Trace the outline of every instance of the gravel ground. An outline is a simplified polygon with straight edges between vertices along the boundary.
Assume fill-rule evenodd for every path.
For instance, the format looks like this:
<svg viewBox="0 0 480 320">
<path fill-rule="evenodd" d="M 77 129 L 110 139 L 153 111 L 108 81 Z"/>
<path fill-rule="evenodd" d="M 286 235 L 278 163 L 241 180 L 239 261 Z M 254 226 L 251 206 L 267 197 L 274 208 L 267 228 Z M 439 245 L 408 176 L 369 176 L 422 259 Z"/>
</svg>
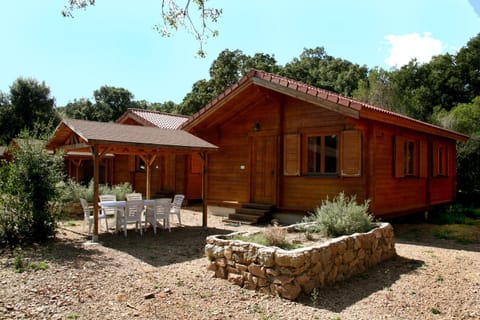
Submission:
<svg viewBox="0 0 480 320">
<path fill-rule="evenodd" d="M 25 262 L 46 262 L 46 270 L 29 270 L 16 274 L 14 266 L 14 253 L 8 250 L 0 251 L 0 319 L 260 319 L 480 319 L 480 245 L 459 245 L 451 241 L 434 239 L 416 229 L 414 240 L 407 225 L 394 225 L 397 236 L 397 257 L 353 278 L 318 291 L 316 295 L 304 296 L 294 302 L 245 290 L 224 280 L 214 278 L 206 269 L 206 259 L 203 252 L 206 235 L 225 233 L 258 227 L 223 224 L 221 217 L 209 216 L 209 230 L 201 229 L 201 213 L 191 210 L 182 210 L 182 226 L 174 226 L 171 233 L 161 230 L 155 237 L 151 229 L 142 237 L 131 229 L 126 239 L 122 234 L 104 233 L 99 236 L 99 245 L 88 242 L 82 226 L 65 223 L 60 227 L 57 239 L 45 245 L 24 249 L 23 254 Z"/>
</svg>

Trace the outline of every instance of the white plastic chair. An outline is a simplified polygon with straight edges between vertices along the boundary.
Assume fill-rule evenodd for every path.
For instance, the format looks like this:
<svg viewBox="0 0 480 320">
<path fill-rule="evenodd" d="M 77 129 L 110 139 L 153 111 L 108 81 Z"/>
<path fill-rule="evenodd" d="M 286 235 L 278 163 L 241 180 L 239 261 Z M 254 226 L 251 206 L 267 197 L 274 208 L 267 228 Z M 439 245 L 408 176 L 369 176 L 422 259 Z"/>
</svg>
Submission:
<svg viewBox="0 0 480 320">
<path fill-rule="evenodd" d="M 116 217 L 116 215 L 118 211 L 122 212 L 122 209 L 118 208 L 108 207 L 102 207 L 102 210 L 104 214 L 108 217 L 109 216 Z M 100 202 L 107 201 L 116 201 L 116 195 L 112 195 L 106 194 L 108 195 L 100 195 L 99 198 Z"/>
<path fill-rule="evenodd" d="M 87 199 L 80 198 L 80 202 L 84 213 L 84 224 L 88 223 L 88 235 L 90 235 L 93 222 L 94 222 L 94 216 L 93 214 L 94 208 L 91 204 L 90 206 L 86 200 Z M 105 223 L 106 231 L 108 231 L 108 224 L 106 215 L 102 212 L 99 212 L 98 219 L 104 219 Z"/>
<path fill-rule="evenodd" d="M 127 201 L 136 200 L 142 200 L 142 194 L 140 193 L 128 193 L 130 194 L 126 194 L 126 199 Z"/>
<path fill-rule="evenodd" d="M 142 212 L 144 209 L 144 204 L 143 200 L 133 200 L 129 201 L 127 200 L 125 205 L 125 209 L 124 214 L 117 217 L 117 225 L 116 232 L 120 228 L 118 227 L 123 226 L 125 238 L 127 235 L 127 225 L 135 223 L 136 230 L 140 229 L 140 234 L 143 235 L 142 218 Z"/>
<path fill-rule="evenodd" d="M 181 207 L 183 203 L 185 196 L 181 194 L 176 194 L 174 197 L 173 201 L 171 203 L 170 215 L 176 215 L 179 223 L 181 226 Z"/>
<path fill-rule="evenodd" d="M 170 216 L 171 200 L 168 198 L 162 198 L 160 199 L 155 199 L 153 207 L 149 206 L 147 207 L 145 215 L 145 223 L 149 222 L 148 223 L 153 226 L 154 232 L 156 235 L 157 221 L 162 220 L 163 229 L 167 228 L 171 233 L 169 214 Z"/>
</svg>

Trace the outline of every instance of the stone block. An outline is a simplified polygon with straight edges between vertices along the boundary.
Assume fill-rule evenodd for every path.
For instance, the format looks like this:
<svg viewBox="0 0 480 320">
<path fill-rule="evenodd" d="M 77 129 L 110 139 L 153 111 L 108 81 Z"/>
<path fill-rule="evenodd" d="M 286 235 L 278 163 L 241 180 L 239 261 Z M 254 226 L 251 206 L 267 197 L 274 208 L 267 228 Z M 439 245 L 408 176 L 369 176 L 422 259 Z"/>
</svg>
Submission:
<svg viewBox="0 0 480 320">
<path fill-rule="evenodd" d="M 265 278 L 266 276 L 266 268 L 260 265 L 259 265 L 252 263 L 249 265 L 248 266 L 248 271 L 254 275 L 261 278 Z"/>
<path fill-rule="evenodd" d="M 319 250 L 312 250 L 310 257 L 310 260 L 312 264 L 315 264 L 320 261 L 321 257 Z"/>
<path fill-rule="evenodd" d="M 276 248 L 270 247 L 263 247 L 258 250 L 257 255 L 257 260 L 258 262 L 266 267 L 270 267 L 274 266 L 275 262 L 275 256 Z"/>
<path fill-rule="evenodd" d="M 214 261 L 210 261 L 207 265 L 207 270 L 210 271 L 216 271 L 218 267 L 216 262 Z"/>
<path fill-rule="evenodd" d="M 226 247 L 225 247 L 224 251 L 224 255 L 227 259 L 231 260 L 232 258 L 233 252 L 232 247 L 228 246 Z"/>
<path fill-rule="evenodd" d="M 222 268 L 226 267 L 227 263 L 226 264 L 226 259 L 224 258 L 217 258 L 216 262 L 219 267 L 224 267 Z"/>
<path fill-rule="evenodd" d="M 257 278 L 257 285 L 258 287 L 262 287 L 269 286 L 270 284 L 270 283 L 267 279 L 263 278 Z"/>
<path fill-rule="evenodd" d="M 239 286 L 243 286 L 244 281 L 243 276 L 239 274 L 229 273 L 228 276 L 227 280 L 230 282 Z"/>
<path fill-rule="evenodd" d="M 240 274 L 239 270 L 234 267 L 230 266 L 227 266 L 226 269 L 228 274 L 232 273 L 236 274 Z"/>
<path fill-rule="evenodd" d="M 275 277 L 281 274 L 280 273 L 277 269 L 270 268 L 266 268 L 266 275 L 268 276 Z"/>
<path fill-rule="evenodd" d="M 277 250 L 275 254 L 275 263 L 280 266 L 286 266 L 295 268 L 299 267 L 305 263 L 305 254 L 302 252 L 298 252 L 282 250 Z"/>
<path fill-rule="evenodd" d="M 346 251 L 343 256 L 343 263 L 347 264 L 354 260 L 355 256 L 355 253 L 353 252 L 353 248 L 351 249 Z"/>
<path fill-rule="evenodd" d="M 284 286 L 280 287 L 277 288 L 277 293 L 282 297 L 291 300 L 295 300 L 301 292 L 301 287 L 298 285 L 294 283 L 289 283 Z"/>
<path fill-rule="evenodd" d="M 295 282 L 300 285 L 301 285 L 301 286 L 310 281 L 310 277 L 306 274 L 302 274 L 300 275 L 295 278 Z"/>
<path fill-rule="evenodd" d="M 227 278 L 227 273 L 225 268 L 221 267 L 219 267 L 215 272 L 215 277 L 225 279 Z"/>
<path fill-rule="evenodd" d="M 248 267 L 246 265 L 238 263 L 236 263 L 235 267 L 241 272 L 247 271 L 248 269 Z"/>
</svg>

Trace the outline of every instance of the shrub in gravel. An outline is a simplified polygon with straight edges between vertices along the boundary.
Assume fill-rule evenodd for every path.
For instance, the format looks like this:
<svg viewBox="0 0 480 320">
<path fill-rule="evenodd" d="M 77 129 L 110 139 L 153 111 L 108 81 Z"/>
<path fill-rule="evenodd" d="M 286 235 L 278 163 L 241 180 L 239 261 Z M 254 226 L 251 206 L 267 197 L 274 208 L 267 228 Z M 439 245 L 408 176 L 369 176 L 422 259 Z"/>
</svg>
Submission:
<svg viewBox="0 0 480 320">
<path fill-rule="evenodd" d="M 305 218 L 303 222 L 307 222 L 306 227 L 309 232 L 317 232 L 325 235 L 334 237 L 352 234 L 358 232 L 360 233 L 369 231 L 375 226 L 374 221 L 374 217 L 368 212 L 369 202 L 367 199 L 363 204 L 358 204 L 356 200 L 356 195 L 348 196 L 341 192 L 331 201 L 328 198 L 322 202 L 321 206 L 315 209 L 314 214 Z"/>
</svg>

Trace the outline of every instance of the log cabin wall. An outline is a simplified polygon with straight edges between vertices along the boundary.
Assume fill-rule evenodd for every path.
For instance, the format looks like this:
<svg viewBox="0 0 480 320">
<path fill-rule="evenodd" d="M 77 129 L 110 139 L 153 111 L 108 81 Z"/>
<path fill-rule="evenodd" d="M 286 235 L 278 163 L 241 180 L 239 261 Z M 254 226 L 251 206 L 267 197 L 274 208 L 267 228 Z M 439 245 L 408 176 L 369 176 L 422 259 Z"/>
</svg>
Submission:
<svg viewBox="0 0 480 320">
<path fill-rule="evenodd" d="M 365 183 L 366 179 L 364 172 L 357 177 L 340 177 L 339 173 L 318 175 L 308 174 L 306 166 L 307 149 L 307 137 L 318 134 L 323 135 L 334 135 L 338 137 L 338 147 L 341 143 L 340 136 L 344 130 L 354 127 L 343 115 L 306 102 L 276 94 L 271 94 L 266 97 L 260 96 L 232 118 L 227 120 L 221 125 L 198 134 L 209 141 L 219 146 L 219 152 L 210 154 L 208 166 L 208 191 L 210 203 L 251 202 L 271 203 L 284 210 L 307 211 L 314 209 L 327 197 L 332 198 L 341 191 L 351 194 L 356 194 L 359 200 L 365 199 L 366 195 Z M 285 175 L 283 158 L 284 146 L 284 136 L 298 136 L 300 147 L 298 160 L 301 171 L 296 175 Z M 264 172 L 254 165 L 259 162 L 265 162 L 270 171 Z M 262 182 L 262 175 L 271 180 Z M 258 142 L 263 140 L 268 142 L 263 144 Z M 271 195 L 269 188 L 274 188 Z M 339 154 L 336 161 L 340 162 Z"/>
<path fill-rule="evenodd" d="M 270 136 L 279 137 L 279 106 L 277 100 L 260 96 L 256 99 L 250 101 L 240 109 L 241 111 L 228 120 L 203 133 L 208 137 L 207 141 L 213 142 L 219 147 L 219 151 L 209 155 L 208 172 L 208 189 L 209 199 L 212 203 L 228 201 L 241 202 L 249 202 L 251 197 L 250 188 L 250 178 L 252 173 L 251 162 L 252 141 L 256 138 L 264 136 Z M 277 159 L 277 152 L 265 154 L 270 159 Z"/>
<path fill-rule="evenodd" d="M 456 140 L 466 142 L 466 136 L 415 120 L 386 110 L 303 84 L 297 81 L 255 70 L 245 76 L 192 117 L 182 128 L 218 146 L 219 151 L 210 155 L 207 165 L 209 204 L 253 202 L 270 203 L 283 210 L 311 211 L 327 198 L 332 198 L 342 191 L 349 195 L 356 195 L 358 201 L 370 200 L 370 210 L 378 216 L 397 215 L 429 209 L 434 205 L 451 202 L 455 197 L 456 182 L 455 155 Z"/>
<path fill-rule="evenodd" d="M 391 216 L 414 211 L 427 210 L 433 205 L 451 202 L 455 196 L 455 141 L 423 133 L 379 123 L 375 123 L 373 135 L 369 146 L 375 150 L 371 169 L 373 178 L 370 185 L 372 202 L 371 209 L 377 216 Z"/>
<path fill-rule="evenodd" d="M 331 199 L 341 191 L 351 195 L 356 195 L 358 200 L 362 201 L 366 198 L 365 179 L 365 173 L 363 169 L 359 177 L 341 177 L 340 172 L 341 159 L 339 150 L 342 143 L 341 136 L 343 131 L 355 128 L 343 115 L 306 102 L 291 98 L 286 98 L 284 112 L 284 127 L 283 131 L 285 135 L 293 134 L 299 136 L 300 148 L 300 172 L 296 175 L 288 176 L 284 174 L 281 179 L 282 186 L 279 207 L 288 210 L 303 210 L 310 211 L 321 204 L 321 201 L 327 198 Z M 333 135 L 337 137 L 337 173 L 313 174 L 309 173 L 306 167 L 307 155 L 307 142 L 308 136 Z"/>
<path fill-rule="evenodd" d="M 279 94 L 270 94 L 266 97 L 260 96 L 243 107 L 241 111 L 219 125 L 197 134 L 220 147 L 219 151 L 210 155 L 208 166 L 209 181 L 208 186 L 209 202 L 214 204 L 252 202 L 272 203 L 279 209 L 286 211 L 311 211 L 327 198 L 331 199 L 340 192 L 356 196 L 358 201 L 370 200 L 370 210 L 378 216 L 389 216 L 417 210 L 425 210 L 436 204 L 451 202 L 454 198 L 455 188 L 455 141 L 367 119 L 353 119 L 326 108 Z M 308 137 L 335 136 L 337 140 L 337 169 L 335 173 L 310 173 L 307 167 L 308 155 Z M 276 170 L 270 176 L 275 194 L 271 197 L 257 197 L 260 201 L 255 201 L 259 186 L 268 189 L 262 181 L 254 181 L 263 174 L 254 168 L 255 150 L 262 147 L 264 157 L 274 162 Z M 359 172 L 355 174 L 344 174 L 351 151 L 360 153 Z M 360 137 L 357 144 L 348 144 L 345 133 L 357 133 Z M 256 142 L 270 138 L 267 145 L 274 146 L 267 149 Z M 413 159 L 406 164 L 404 152 L 410 152 Z M 296 150 L 292 156 L 292 140 Z M 292 168 L 298 172 L 291 173 Z"/>
</svg>

